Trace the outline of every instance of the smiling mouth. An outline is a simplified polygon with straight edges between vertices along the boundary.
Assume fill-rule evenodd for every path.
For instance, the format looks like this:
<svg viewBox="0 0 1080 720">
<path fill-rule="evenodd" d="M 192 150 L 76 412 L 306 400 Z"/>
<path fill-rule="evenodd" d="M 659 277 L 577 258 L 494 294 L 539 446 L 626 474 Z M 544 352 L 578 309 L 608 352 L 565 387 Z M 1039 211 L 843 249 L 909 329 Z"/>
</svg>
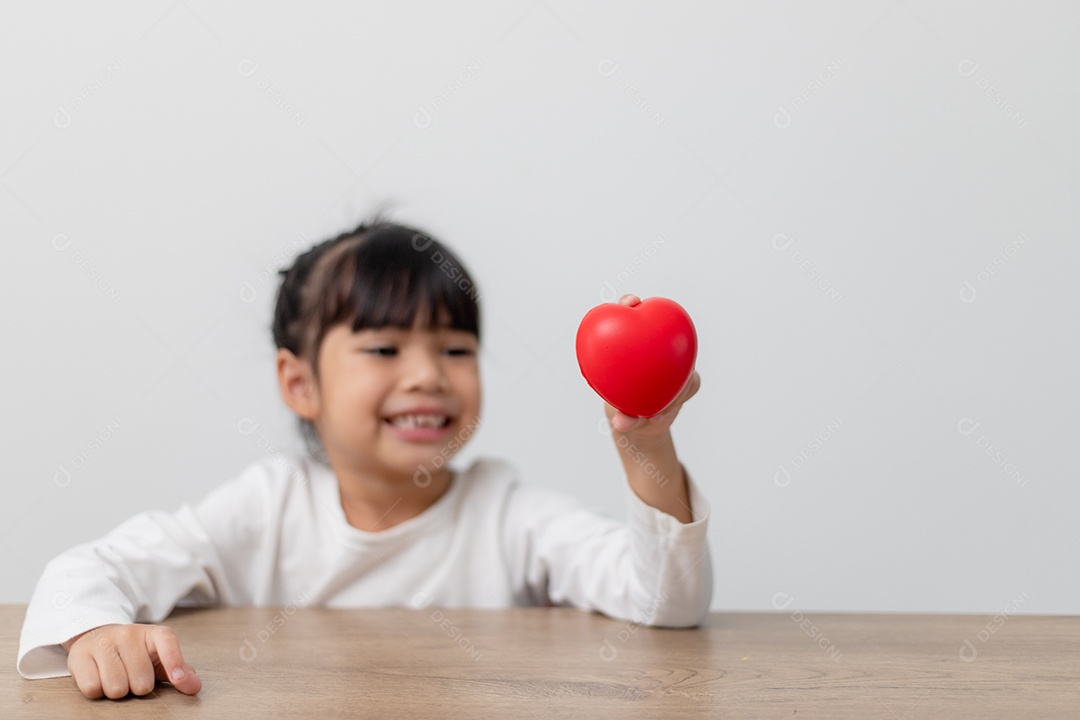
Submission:
<svg viewBox="0 0 1080 720">
<path fill-rule="evenodd" d="M 401 415 L 384 419 L 386 423 L 402 429 L 417 429 L 421 428 L 434 429 L 439 429 L 444 428 L 450 424 L 451 418 L 445 415 L 425 414 L 417 414 L 413 415 Z"/>
</svg>

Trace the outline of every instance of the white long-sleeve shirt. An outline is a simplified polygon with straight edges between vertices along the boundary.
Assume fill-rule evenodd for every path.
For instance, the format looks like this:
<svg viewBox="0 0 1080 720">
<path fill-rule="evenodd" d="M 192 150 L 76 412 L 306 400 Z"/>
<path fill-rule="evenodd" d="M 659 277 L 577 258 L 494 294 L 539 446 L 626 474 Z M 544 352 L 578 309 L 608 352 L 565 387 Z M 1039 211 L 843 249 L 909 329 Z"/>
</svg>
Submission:
<svg viewBox="0 0 1080 720">
<path fill-rule="evenodd" d="M 687 524 L 643 502 L 625 482 L 628 510 L 626 523 L 590 511 L 568 494 L 520 483 L 512 464 L 493 458 L 478 458 L 464 471 L 454 470 L 449 489 L 424 512 L 384 531 L 366 532 L 347 524 L 333 469 L 315 461 L 283 462 L 281 456 L 255 463 L 192 506 L 186 503 L 173 513 L 150 511 L 135 515 L 103 537 L 61 553 L 48 563 L 29 603 L 21 635 L 17 666 L 23 678 L 68 676 L 66 652 L 60 644 L 85 631 L 104 624 L 159 623 L 178 605 L 278 605 L 352 607 L 425 606 L 498 608 L 552 604 L 592 610 L 643 625 L 682 627 L 697 625 L 708 612 L 712 595 L 712 572 L 707 541 L 708 504 L 686 472 L 693 520 Z"/>
</svg>

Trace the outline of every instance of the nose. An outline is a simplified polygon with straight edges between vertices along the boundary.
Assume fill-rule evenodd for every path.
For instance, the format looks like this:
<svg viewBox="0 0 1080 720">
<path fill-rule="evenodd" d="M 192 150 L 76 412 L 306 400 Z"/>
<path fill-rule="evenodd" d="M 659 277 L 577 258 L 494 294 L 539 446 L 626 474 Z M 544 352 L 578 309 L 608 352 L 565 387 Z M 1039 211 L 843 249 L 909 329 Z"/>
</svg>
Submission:
<svg viewBox="0 0 1080 720">
<path fill-rule="evenodd" d="M 411 352 L 405 353 L 402 375 L 402 380 L 405 389 L 409 391 L 442 392 L 448 390 L 448 380 L 440 357 L 438 353 L 426 348 L 413 348 Z"/>
</svg>

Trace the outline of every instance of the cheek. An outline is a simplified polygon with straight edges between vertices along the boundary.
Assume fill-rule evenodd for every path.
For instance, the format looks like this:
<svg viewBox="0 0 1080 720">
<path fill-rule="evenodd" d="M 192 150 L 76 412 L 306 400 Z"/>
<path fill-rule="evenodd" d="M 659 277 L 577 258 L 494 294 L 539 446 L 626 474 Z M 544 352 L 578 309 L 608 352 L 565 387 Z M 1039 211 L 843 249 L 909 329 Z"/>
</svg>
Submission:
<svg viewBox="0 0 1080 720">
<path fill-rule="evenodd" d="M 463 401 L 477 409 L 479 404 L 481 392 L 480 383 L 478 375 L 475 371 L 463 370 L 455 379 L 455 387 L 459 395 Z"/>
<path fill-rule="evenodd" d="M 370 374 L 358 369 L 342 376 L 325 394 L 328 404 L 334 408 L 335 413 L 338 417 L 351 418 L 354 422 L 358 419 L 372 419 L 378 417 L 381 404 L 381 397 L 378 384 Z"/>
</svg>

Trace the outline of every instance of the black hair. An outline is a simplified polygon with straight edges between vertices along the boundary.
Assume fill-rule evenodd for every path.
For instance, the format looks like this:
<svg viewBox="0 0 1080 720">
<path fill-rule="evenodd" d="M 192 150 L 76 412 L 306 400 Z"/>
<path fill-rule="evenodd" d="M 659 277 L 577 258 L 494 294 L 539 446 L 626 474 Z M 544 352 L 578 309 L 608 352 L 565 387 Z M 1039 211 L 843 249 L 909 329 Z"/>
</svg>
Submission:
<svg viewBox="0 0 1080 720">
<path fill-rule="evenodd" d="M 309 362 L 317 380 L 320 347 L 327 331 L 340 324 L 349 324 L 352 331 L 390 327 L 409 329 L 417 323 L 429 330 L 446 328 L 470 332 L 480 339 L 479 291 L 462 262 L 451 250 L 423 230 L 394 223 L 379 215 L 333 238 L 319 243 L 297 257 L 291 267 L 278 270 L 282 278 L 276 301 L 272 329 L 274 344 Z M 298 417 L 300 432 L 313 456 L 325 461 L 325 452 L 312 422 Z"/>
</svg>

